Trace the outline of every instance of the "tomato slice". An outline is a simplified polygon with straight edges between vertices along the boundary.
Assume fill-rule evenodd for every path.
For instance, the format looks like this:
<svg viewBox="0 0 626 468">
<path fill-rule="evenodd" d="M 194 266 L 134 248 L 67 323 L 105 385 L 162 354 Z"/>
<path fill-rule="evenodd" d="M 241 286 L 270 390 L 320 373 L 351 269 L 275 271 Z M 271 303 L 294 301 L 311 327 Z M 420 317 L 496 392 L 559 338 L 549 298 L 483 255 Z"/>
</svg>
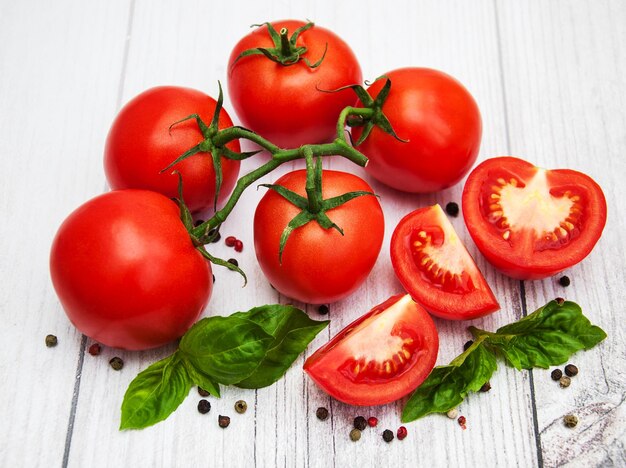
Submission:
<svg viewBox="0 0 626 468">
<path fill-rule="evenodd" d="M 345 328 L 328 343 L 316 351 L 304 364 L 304 369 L 317 384 L 332 397 L 349 404 L 366 406 L 386 404 L 407 395 L 424 381 L 434 366 L 438 351 L 438 336 L 436 328 L 428 313 L 407 295 L 397 295 L 380 304 Z"/>
<path fill-rule="evenodd" d="M 488 160 L 476 167 L 469 177 L 464 188 L 462 202 L 466 225 L 477 246 L 490 263 L 507 275 L 519 279 L 539 279 L 551 276 L 578 263 L 589 254 L 600 237 L 606 222 L 607 208 L 603 192 L 596 182 L 587 175 L 568 169 L 548 170 L 540 168 L 520 159 L 511 157 L 496 157 Z"/>
<path fill-rule="evenodd" d="M 461 320 L 477 318 L 493 312 L 500 308 L 495 296 L 469 253 L 459 238 L 447 217 L 438 204 L 411 212 L 401 220 L 394 231 L 391 241 L 391 256 L 393 268 L 396 275 L 408 293 L 431 313 L 444 319 Z"/>
</svg>

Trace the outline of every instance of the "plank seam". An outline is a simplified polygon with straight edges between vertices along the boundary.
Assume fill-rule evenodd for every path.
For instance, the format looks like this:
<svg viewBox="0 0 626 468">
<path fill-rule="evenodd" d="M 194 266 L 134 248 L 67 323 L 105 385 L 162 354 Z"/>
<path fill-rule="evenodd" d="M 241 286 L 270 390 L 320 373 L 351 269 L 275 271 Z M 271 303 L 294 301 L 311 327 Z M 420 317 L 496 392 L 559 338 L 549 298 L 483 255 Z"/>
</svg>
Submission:
<svg viewBox="0 0 626 468">
<path fill-rule="evenodd" d="M 66 435 L 64 451 L 62 463 L 62 467 L 66 468 L 68 465 L 72 438 L 78 401 L 78 397 L 80 389 L 82 372 L 84 361 L 87 339 L 86 335 L 82 335 L 80 348 L 79 357 L 75 374 L 75 380 L 72 398 L 70 413 Z"/>
</svg>

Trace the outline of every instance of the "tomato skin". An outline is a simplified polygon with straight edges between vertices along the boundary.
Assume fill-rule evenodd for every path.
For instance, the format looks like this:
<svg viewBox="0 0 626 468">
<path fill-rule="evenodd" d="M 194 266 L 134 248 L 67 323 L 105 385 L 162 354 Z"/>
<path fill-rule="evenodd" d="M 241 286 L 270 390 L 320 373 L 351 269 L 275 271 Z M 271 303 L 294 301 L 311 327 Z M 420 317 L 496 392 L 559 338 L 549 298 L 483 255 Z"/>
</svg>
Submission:
<svg viewBox="0 0 626 468">
<path fill-rule="evenodd" d="M 189 236 L 180 219 L 177 205 L 166 197 L 154 192 L 130 189 L 105 193 L 90 200 L 71 213 L 61 225 L 52 244 L 50 259 L 50 269 L 53 285 L 69 319 L 77 329 L 94 340 L 111 347 L 133 350 L 148 349 L 166 344 L 181 336 L 196 320 L 208 302 L 212 289 L 212 267 L 194 247 Z"/>
<path fill-rule="evenodd" d="M 444 319 L 455 320 L 468 320 L 478 318 L 499 310 L 500 306 L 491 289 L 471 257 L 461 242 L 439 204 L 415 210 L 405 216 L 399 223 L 393 233 L 390 246 L 393 269 L 406 291 L 432 314 Z M 423 239 L 419 237 L 420 232 L 425 234 Z M 417 241 L 419 247 L 414 246 Z"/>
<path fill-rule="evenodd" d="M 370 175 L 386 185 L 405 192 L 418 193 L 435 192 L 449 187 L 460 181 L 476 161 L 481 141 L 482 126 L 479 108 L 470 93 L 454 78 L 440 71 L 424 68 L 401 68 L 385 74 L 391 81 L 391 90 L 382 108 L 399 138 L 409 141 L 403 143 L 375 126 L 367 139 L 356 148 L 370 159 L 366 170 Z M 383 78 L 375 82 L 367 89 L 374 98 L 386 82 Z M 362 127 L 353 127 L 352 132 L 354 142 L 358 140 L 362 132 Z"/>
<path fill-rule="evenodd" d="M 347 404 L 362 406 L 382 405 L 402 398 L 419 386 L 426 378 L 435 365 L 439 347 L 438 333 L 434 323 L 427 312 L 407 295 L 397 295 L 377 306 L 342 330 L 328 343 L 319 349 L 305 361 L 304 369 L 315 382 L 331 396 Z M 398 358 L 405 349 L 408 355 L 402 363 Z M 382 363 L 371 355 L 384 359 Z M 385 371 L 386 362 L 391 366 Z M 360 366 L 355 371 L 357 362 Z"/>
<path fill-rule="evenodd" d="M 162 86 L 146 90 L 127 103 L 115 118 L 106 140 L 104 159 L 105 174 L 110 187 L 114 190 L 132 188 L 152 190 L 169 197 L 178 197 L 178 177 L 171 173 L 175 170 L 180 172 L 184 181 L 183 194 L 186 203 L 193 214 L 204 214 L 213 207 L 215 194 L 215 173 L 210 153 L 198 153 L 179 163 L 166 172 L 159 172 L 184 153 L 199 143 L 204 139 L 194 118 L 169 128 L 174 123 L 192 114 L 198 114 L 206 124 L 210 125 L 216 104 L 215 100 L 203 93 L 194 89 L 171 86 Z M 233 189 L 239 173 L 240 162 L 221 157 L 223 178 L 219 199 L 224 199 Z M 220 129 L 232 126 L 233 122 L 222 107 L 219 122 Z M 237 139 L 226 146 L 233 151 L 241 151 Z"/>
<path fill-rule="evenodd" d="M 342 205 L 326 212 L 329 218 L 345 231 L 343 236 L 334 229 L 323 229 L 317 222 L 313 221 L 293 231 L 288 239 L 282 255 L 282 265 L 279 261 L 280 238 L 285 227 L 301 210 L 272 190 L 268 190 L 257 206 L 254 221 L 254 241 L 256 256 L 263 272 L 271 284 L 282 294 L 305 303 L 321 304 L 338 301 L 348 296 L 364 282 L 375 263 L 381 248 L 384 234 L 384 218 L 378 199 L 374 196 L 366 195 L 353 199 Z M 352 174 L 335 171 L 323 171 L 322 193 L 325 199 L 353 191 L 373 191 L 366 182 Z M 306 170 L 298 170 L 282 176 L 275 184 L 283 186 L 305 197 Z"/>
<path fill-rule="evenodd" d="M 353 52 L 345 42 L 331 31 L 316 25 L 300 34 L 296 45 L 308 48 L 304 56 L 313 64 L 323 56 L 326 45 L 328 46 L 323 62 L 316 68 L 311 68 L 302 60 L 295 64 L 286 66 L 274 62 L 262 55 L 247 56 L 235 61 L 240 54 L 246 50 L 260 47 L 269 48 L 274 47 L 267 28 L 265 24 L 242 38 L 235 46 L 229 58 L 228 89 L 235 111 L 244 126 L 253 130 L 282 148 L 294 148 L 306 144 L 328 142 L 335 138 L 337 120 L 342 109 L 355 103 L 353 90 L 344 90 L 334 93 L 328 93 L 321 90 L 334 90 L 347 85 L 360 83 L 362 79 L 361 68 Z M 307 23 L 295 20 L 283 20 L 271 23 L 277 31 L 287 27 L 290 38 L 293 31 Z"/>
<path fill-rule="evenodd" d="M 599 239 L 606 223 L 607 207 L 602 188 L 586 174 L 567 169 L 544 170 L 516 157 L 497 157 L 486 160 L 475 168 L 469 176 L 463 191 L 462 203 L 465 221 L 469 232 L 480 251 L 493 266 L 508 276 L 523 280 L 534 280 L 552 276 L 582 261 L 591 251 Z M 565 212 L 559 216 L 548 217 L 547 223 L 552 222 L 550 231 L 541 228 L 538 236 L 533 224 L 538 217 L 531 216 L 538 211 L 533 204 L 537 200 L 542 203 L 541 212 L 558 203 L 566 203 Z M 502 209 L 505 188 L 509 200 L 521 200 L 510 196 L 517 190 L 532 187 L 534 182 L 536 188 L 525 202 L 509 203 Z M 499 189 L 495 193 L 499 200 L 497 204 L 489 203 L 495 188 Z M 517 187 L 511 188 L 510 179 L 515 179 Z M 516 224 L 513 219 L 524 219 Z"/>
</svg>

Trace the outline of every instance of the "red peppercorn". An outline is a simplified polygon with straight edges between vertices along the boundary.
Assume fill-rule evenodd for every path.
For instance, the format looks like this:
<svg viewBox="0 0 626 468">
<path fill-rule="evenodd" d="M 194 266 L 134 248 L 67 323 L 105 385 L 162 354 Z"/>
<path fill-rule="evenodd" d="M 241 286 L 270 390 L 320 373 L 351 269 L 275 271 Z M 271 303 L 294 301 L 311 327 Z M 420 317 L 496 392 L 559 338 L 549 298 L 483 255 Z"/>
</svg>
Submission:
<svg viewBox="0 0 626 468">
<path fill-rule="evenodd" d="M 378 423 L 378 419 L 375 417 L 369 417 L 367 421 L 369 426 L 372 427 L 376 427 Z"/>
<path fill-rule="evenodd" d="M 234 247 L 235 251 L 240 252 L 243 250 L 243 242 L 240 240 L 236 240 L 234 244 Z"/>
<path fill-rule="evenodd" d="M 397 436 L 398 440 L 402 440 L 407 437 L 408 432 L 405 426 L 400 426 L 397 431 Z"/>
<path fill-rule="evenodd" d="M 466 420 L 465 416 L 460 416 L 457 421 L 458 421 L 458 423 L 464 431 L 467 427 L 466 426 Z"/>
<path fill-rule="evenodd" d="M 231 247 L 235 246 L 236 241 L 237 241 L 236 237 L 232 236 L 228 236 L 225 240 L 225 242 L 226 246 Z"/>
<path fill-rule="evenodd" d="M 93 356 L 96 356 L 100 354 L 101 352 L 101 348 L 100 344 L 96 343 L 93 343 L 88 349 L 89 354 Z"/>
</svg>

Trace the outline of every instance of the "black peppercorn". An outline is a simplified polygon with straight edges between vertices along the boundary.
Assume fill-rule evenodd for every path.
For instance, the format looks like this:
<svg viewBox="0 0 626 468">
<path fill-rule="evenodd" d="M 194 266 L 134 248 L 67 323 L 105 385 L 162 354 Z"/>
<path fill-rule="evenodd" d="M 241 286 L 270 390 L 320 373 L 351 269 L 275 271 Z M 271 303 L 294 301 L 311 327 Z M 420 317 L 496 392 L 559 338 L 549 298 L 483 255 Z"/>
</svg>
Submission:
<svg viewBox="0 0 626 468">
<path fill-rule="evenodd" d="M 200 396 L 204 397 L 208 397 L 210 394 L 211 393 L 198 386 L 197 389 Z"/>
<path fill-rule="evenodd" d="M 466 350 L 474 344 L 473 340 L 469 340 L 464 344 L 464 348 L 463 346 L 464 351 L 468 351 Z"/>
<path fill-rule="evenodd" d="M 453 202 L 449 202 L 448 204 L 447 202 L 445 209 L 448 215 L 452 216 L 453 217 L 457 217 L 459 213 L 459 207 L 457 203 Z"/>
<path fill-rule="evenodd" d="M 578 368 L 574 365 L 572 364 L 568 364 L 565 368 L 565 374 L 570 377 L 573 377 L 577 375 L 579 371 L 578 372 Z"/>
<path fill-rule="evenodd" d="M 324 407 L 319 407 L 316 412 L 316 414 L 317 418 L 321 420 L 325 420 L 327 419 L 329 414 L 328 410 Z"/>
<path fill-rule="evenodd" d="M 212 282 L 215 283 L 215 276 L 213 273 L 212 278 Z"/>
<path fill-rule="evenodd" d="M 237 260 L 233 258 L 229 259 L 228 258 L 227 262 L 235 266 L 238 266 L 239 265 Z"/>
<path fill-rule="evenodd" d="M 197 227 L 204 223 L 205 222 L 201 219 L 199 219 L 195 221 L 194 226 Z"/>
<path fill-rule="evenodd" d="M 555 369 L 551 372 L 551 376 L 552 380 L 557 381 L 561 378 L 563 374 L 561 370 L 559 369 Z"/>
<path fill-rule="evenodd" d="M 360 431 L 364 430 L 367 426 L 367 420 L 362 416 L 357 416 L 354 420 L 353 425 L 354 423 L 354 428 L 360 430 Z"/>
<path fill-rule="evenodd" d="M 197 408 L 198 410 L 201 414 L 205 414 L 209 412 L 211 408 L 211 405 L 209 401 L 205 399 L 203 399 L 198 402 Z"/>
<path fill-rule="evenodd" d="M 387 429 L 383 432 L 382 436 L 383 440 L 388 443 L 392 441 L 394 439 L 394 435 L 392 431 L 388 429 Z"/>
<path fill-rule="evenodd" d="M 247 403 L 243 400 L 239 400 L 235 403 L 234 407 L 236 412 L 240 414 L 242 414 L 246 412 L 247 408 Z"/>
<path fill-rule="evenodd" d="M 565 301 L 565 299 L 561 297 L 557 297 L 556 299 L 555 297 L 555 301 L 556 301 L 558 305 L 563 305 L 563 304 Z"/>
<path fill-rule="evenodd" d="M 118 371 L 122 369 L 124 365 L 124 363 L 122 359 L 116 356 L 112 358 L 109 362 L 110 366 L 115 370 Z"/>
<path fill-rule="evenodd" d="M 566 415 L 564 418 L 564 425 L 570 428 L 574 428 L 578 423 L 578 419 L 577 416 L 573 415 Z"/>
<path fill-rule="evenodd" d="M 330 310 L 328 305 L 320 305 L 318 309 L 319 314 L 322 315 L 326 315 L 328 314 Z"/>
<path fill-rule="evenodd" d="M 219 415 L 218 419 L 218 423 L 221 428 L 225 428 L 229 426 L 230 422 L 230 417 L 221 415 Z"/>
<path fill-rule="evenodd" d="M 490 382 L 488 381 L 480 388 L 480 392 L 488 392 L 491 388 Z"/>
<path fill-rule="evenodd" d="M 564 287 L 566 287 L 570 285 L 570 278 L 567 276 L 562 276 L 559 280 L 559 284 Z"/>
<path fill-rule="evenodd" d="M 54 347 L 58 344 L 58 340 L 56 336 L 51 334 L 50 334 L 45 337 L 45 343 L 47 347 Z"/>
<path fill-rule="evenodd" d="M 208 235 L 211 240 L 210 242 L 212 243 L 216 243 L 220 241 L 221 237 L 221 234 L 215 229 L 213 229 L 209 231 Z"/>
</svg>

